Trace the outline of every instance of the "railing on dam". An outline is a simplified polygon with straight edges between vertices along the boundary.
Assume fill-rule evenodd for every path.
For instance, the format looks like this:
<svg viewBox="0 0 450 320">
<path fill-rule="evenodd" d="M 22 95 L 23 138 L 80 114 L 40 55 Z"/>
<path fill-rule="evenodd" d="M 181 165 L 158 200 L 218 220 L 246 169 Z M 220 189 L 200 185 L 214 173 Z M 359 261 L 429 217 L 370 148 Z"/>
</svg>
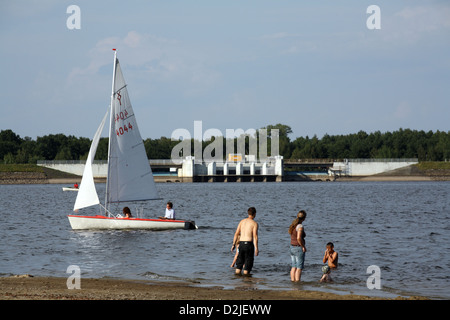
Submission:
<svg viewBox="0 0 450 320">
<path fill-rule="evenodd" d="M 73 165 L 80 164 L 84 165 L 86 162 L 86 160 L 38 160 L 36 165 L 42 165 L 40 166 L 49 165 Z M 150 166 L 151 165 L 171 165 L 175 166 L 179 165 L 179 164 L 170 159 L 149 159 Z M 107 164 L 107 160 L 95 160 L 94 159 L 93 164 Z"/>
<path fill-rule="evenodd" d="M 398 163 L 408 162 L 418 163 L 418 158 L 378 158 L 380 159 L 375 158 L 371 158 L 367 159 L 363 158 L 354 158 L 356 159 L 351 159 L 335 160 L 335 162 L 339 162 L 347 160 L 347 161 L 356 162 L 380 162 L 391 163 L 389 162 Z"/>
<path fill-rule="evenodd" d="M 326 164 L 338 162 L 418 162 L 418 158 L 363 158 L 341 159 L 337 159 L 321 158 L 315 159 L 283 159 L 285 165 L 294 164 Z"/>
<path fill-rule="evenodd" d="M 327 159 L 323 158 L 325 159 L 284 159 L 284 163 L 287 164 L 293 163 L 296 164 L 296 163 L 309 164 L 314 163 L 312 164 L 319 163 L 321 164 L 326 163 L 332 163 L 336 161 L 343 161 L 340 159 Z"/>
</svg>

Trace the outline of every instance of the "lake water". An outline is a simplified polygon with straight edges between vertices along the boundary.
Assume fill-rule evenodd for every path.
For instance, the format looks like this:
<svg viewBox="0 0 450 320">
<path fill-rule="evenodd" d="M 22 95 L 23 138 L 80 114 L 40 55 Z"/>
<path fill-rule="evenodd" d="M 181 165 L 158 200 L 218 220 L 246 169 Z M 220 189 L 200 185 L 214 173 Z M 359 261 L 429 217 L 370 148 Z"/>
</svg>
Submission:
<svg viewBox="0 0 450 320">
<path fill-rule="evenodd" d="M 244 289 L 322 290 L 337 293 L 351 293 L 387 297 L 418 295 L 439 299 L 450 299 L 450 278 L 448 270 L 450 263 L 450 182 L 290 182 L 286 183 L 180 183 L 156 184 L 163 200 L 145 203 L 145 216 L 150 218 L 163 215 L 166 201 L 172 201 L 178 218 L 195 220 L 199 228 L 195 230 L 153 231 L 72 231 L 66 216 L 71 213 L 76 196 L 76 192 L 62 192 L 62 185 L 0 185 L 0 277 L 15 274 L 69 277 L 66 272 L 69 265 L 79 265 L 82 278 L 125 278 L 158 281 L 188 281 L 194 285 Z M 230 266 L 234 255 L 230 250 L 235 229 L 239 221 L 247 216 L 246 211 L 251 205 L 257 208 L 256 220 L 260 225 L 259 237 L 260 255 L 256 258 L 252 277 L 237 277 Z M 307 251 L 301 284 L 292 284 L 289 277 L 290 265 L 288 227 L 300 209 L 306 210 L 307 218 L 304 223 Z M 333 241 L 339 256 L 339 268 L 331 273 L 334 283 L 320 284 L 322 258 L 328 241 Z M 381 289 L 367 289 L 367 280 L 371 275 L 366 269 L 373 265 L 380 267 Z M 105 184 L 98 184 L 97 188 L 102 200 Z M 98 213 L 96 208 L 88 209 L 85 213 Z"/>
</svg>

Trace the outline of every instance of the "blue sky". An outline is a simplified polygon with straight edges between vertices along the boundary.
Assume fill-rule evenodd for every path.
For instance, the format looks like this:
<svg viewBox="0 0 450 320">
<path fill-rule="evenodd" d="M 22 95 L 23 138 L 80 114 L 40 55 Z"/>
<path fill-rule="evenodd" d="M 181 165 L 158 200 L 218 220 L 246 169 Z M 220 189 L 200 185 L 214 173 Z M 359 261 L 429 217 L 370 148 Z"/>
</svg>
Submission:
<svg viewBox="0 0 450 320">
<path fill-rule="evenodd" d="M 450 130 L 450 1 L 365 1 L 361 0 L 347 1 L 250 1 L 224 0 L 210 1 L 121 1 L 1 0 L 0 5 L 0 83 L 1 107 L 0 130 L 11 129 L 22 137 L 28 136 L 32 138 L 57 133 L 92 138 L 109 104 L 111 85 L 113 54 L 112 48 L 116 48 L 143 138 L 170 137 L 174 129 L 183 128 L 193 133 L 195 120 L 202 121 L 203 131 L 214 127 L 225 133 L 227 129 L 255 129 L 278 123 L 289 125 L 293 131 L 290 137 L 355 133 L 360 130 L 385 132 L 406 128 L 421 130 Z M 365 22 L 371 15 L 365 12 L 371 4 L 379 5 L 381 12 L 381 30 L 369 30 Z M 81 11 L 81 29 L 69 30 L 65 24 L 70 15 L 66 11 L 69 5 L 78 5 Z"/>
</svg>

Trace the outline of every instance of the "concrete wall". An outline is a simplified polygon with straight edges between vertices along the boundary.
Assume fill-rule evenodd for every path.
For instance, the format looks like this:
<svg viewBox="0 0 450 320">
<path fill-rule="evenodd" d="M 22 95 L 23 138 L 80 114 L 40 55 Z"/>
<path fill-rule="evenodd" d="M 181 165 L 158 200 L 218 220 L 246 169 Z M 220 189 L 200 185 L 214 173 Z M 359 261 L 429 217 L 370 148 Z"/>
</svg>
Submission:
<svg viewBox="0 0 450 320">
<path fill-rule="evenodd" d="M 339 170 L 341 171 L 342 175 L 351 176 L 368 176 L 377 174 L 384 173 L 394 170 L 412 165 L 418 163 L 418 159 L 366 159 L 350 159 L 343 162 L 335 162 L 332 169 Z"/>
<path fill-rule="evenodd" d="M 85 164 L 83 163 L 60 163 L 56 162 L 52 163 L 51 161 L 47 161 L 44 163 L 37 163 L 39 165 L 52 169 L 73 174 L 81 176 L 83 175 Z M 93 163 L 92 167 L 94 178 L 106 178 L 107 174 L 107 165 L 104 163 Z"/>
</svg>

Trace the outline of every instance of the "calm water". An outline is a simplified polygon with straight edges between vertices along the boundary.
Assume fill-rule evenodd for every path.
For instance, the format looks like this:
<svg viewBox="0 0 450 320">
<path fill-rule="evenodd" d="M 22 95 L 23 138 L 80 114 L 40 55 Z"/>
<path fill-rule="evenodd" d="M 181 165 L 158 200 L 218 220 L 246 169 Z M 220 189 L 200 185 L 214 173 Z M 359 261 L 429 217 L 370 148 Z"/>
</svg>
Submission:
<svg viewBox="0 0 450 320">
<path fill-rule="evenodd" d="M 450 298 L 450 277 L 447 269 L 450 264 L 450 182 L 367 182 L 293 183 L 234 183 L 156 184 L 163 200 L 146 203 L 146 217 L 154 217 L 163 214 L 166 201 L 173 201 L 178 217 L 195 220 L 199 230 L 153 231 L 72 231 L 66 215 L 70 213 L 77 193 L 62 191 L 62 185 L 0 185 L 0 275 L 25 274 L 68 277 L 66 270 L 69 265 L 79 265 L 83 277 L 108 277 L 172 281 L 181 280 L 202 286 L 219 285 L 228 288 L 257 289 L 309 289 L 390 297 L 401 295 L 422 295 L 434 298 Z M 234 256 L 230 251 L 234 231 L 240 219 L 245 218 L 248 206 L 255 206 L 257 210 L 256 220 L 260 223 L 260 254 L 255 260 L 253 276 L 249 278 L 235 277 L 230 266 Z M 305 222 L 307 253 L 301 285 L 291 284 L 289 274 L 290 267 L 288 227 L 299 209 L 305 209 L 308 215 Z M 324 248 L 328 241 L 333 241 L 340 256 L 338 269 L 332 273 L 333 284 L 319 284 Z M 369 265 L 378 265 L 381 270 L 381 289 L 369 290 L 366 285 Z M 104 193 L 104 184 L 98 184 L 99 194 Z"/>
</svg>

